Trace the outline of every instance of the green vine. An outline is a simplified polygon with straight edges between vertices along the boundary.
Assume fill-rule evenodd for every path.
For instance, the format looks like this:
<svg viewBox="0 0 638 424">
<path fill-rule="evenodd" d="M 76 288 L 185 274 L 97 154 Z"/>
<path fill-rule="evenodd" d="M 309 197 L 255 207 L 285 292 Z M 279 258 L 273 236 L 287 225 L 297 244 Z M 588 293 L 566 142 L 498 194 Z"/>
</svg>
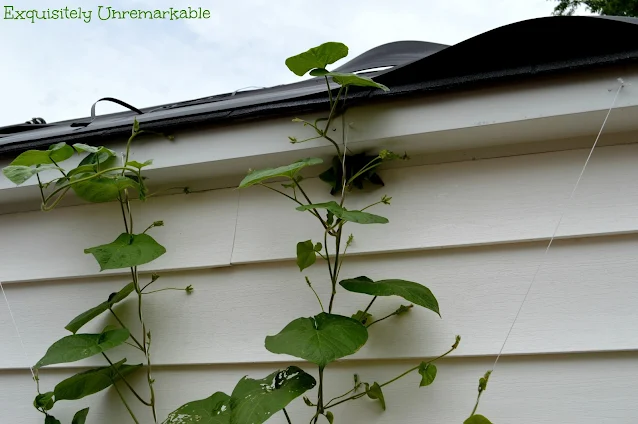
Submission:
<svg viewBox="0 0 638 424">
<path fill-rule="evenodd" d="M 101 270 L 129 268 L 131 281 L 120 290 L 109 295 L 103 302 L 73 318 L 65 327 L 71 334 L 53 343 L 42 358 L 33 367 L 37 391 L 33 406 L 44 415 L 45 424 L 61 423 L 50 413 L 57 402 L 78 400 L 114 386 L 133 422 L 141 423 L 128 404 L 118 384 L 130 392 L 141 403 L 150 409 L 154 423 L 158 422 L 151 356 L 152 333 L 144 321 L 143 300 L 145 295 L 164 290 L 145 291 L 160 276 L 152 274 L 149 282 L 143 285 L 137 267 L 151 262 L 164 254 L 167 250 L 146 233 L 151 229 L 165 225 L 162 221 L 155 221 L 137 234 L 131 203 L 136 200 L 143 201 L 149 197 L 141 169 L 151 164 L 151 160 L 141 163 L 129 159 L 131 145 L 136 138 L 149 131 L 141 130 L 136 119 L 120 165 L 115 151 L 102 146 L 96 147 L 79 143 L 72 146 L 62 143 L 53 144 L 48 150 L 30 150 L 20 154 L 2 173 L 18 186 L 36 175 L 41 196 L 42 210 L 49 211 L 55 208 L 70 190 L 80 198 L 91 203 L 117 202 L 123 221 L 123 232 L 113 242 L 85 249 L 83 253 L 93 255 Z M 107 365 L 76 374 L 58 383 L 52 391 L 40 392 L 39 369 L 49 365 L 74 362 L 100 354 Z M 137 317 L 142 333 L 135 336 L 116 311 L 116 305 L 134 293 L 137 299 Z M 142 353 L 145 362 L 131 365 L 124 359 L 114 361 L 106 354 L 109 349 L 125 344 Z M 100 333 L 77 333 L 86 324 L 107 311 L 118 322 L 117 326 L 106 326 Z M 138 370 L 145 370 L 148 395 L 144 396 L 127 379 Z M 77 154 L 85 156 L 76 167 L 66 171 L 58 165 Z M 43 184 L 40 178 L 40 171 L 57 170 L 62 175 Z M 72 424 L 84 424 L 90 408 L 77 411 L 72 420 Z M 191 285 L 182 291 L 193 292 Z"/>
<path fill-rule="evenodd" d="M 416 372 L 420 375 L 419 388 L 433 384 L 437 375 L 436 362 L 458 349 L 461 338 L 457 335 L 449 349 L 436 358 L 420 362 L 388 381 L 364 382 L 354 375 L 354 385 L 342 394 L 330 398 L 326 392 L 325 369 L 335 361 L 355 354 L 368 342 L 370 325 L 387 325 L 392 318 L 409 313 L 417 305 L 440 315 L 438 301 L 430 289 L 416 282 L 393 278 L 374 280 L 365 276 L 342 278 L 342 268 L 355 237 L 346 230 L 353 224 L 368 225 L 389 223 L 387 218 L 366 211 L 371 208 L 392 203 L 388 195 L 358 211 L 345 207 L 352 188 L 362 188 L 365 181 L 382 186 L 383 182 L 377 173 L 378 167 L 388 161 L 408 158 L 383 149 L 377 155 L 349 153 L 344 139 L 341 143 L 329 136 L 330 124 L 344 111 L 349 87 L 363 87 L 388 91 L 386 87 L 365 76 L 328 71 L 327 66 L 347 56 L 348 48 L 342 43 L 328 42 L 286 60 L 287 67 L 298 76 L 310 75 L 326 79 L 329 96 L 328 116 L 311 122 L 297 118 L 293 120 L 313 130 L 313 135 L 302 140 L 290 136 L 293 144 L 322 138 L 336 149 L 331 167 L 319 177 L 331 186 L 331 192 L 339 200 L 320 203 L 313 202 L 302 184 L 301 170 L 324 163 L 321 158 L 305 158 L 288 165 L 250 172 L 240 183 L 239 189 L 258 186 L 271 190 L 293 202 L 297 211 L 308 213 L 318 221 L 323 234 L 320 241 L 304 240 L 296 244 L 296 261 L 301 273 L 321 260 L 327 271 L 325 281 L 330 287 L 330 299 L 322 299 L 307 276 L 303 278 L 320 307 L 316 316 L 295 318 L 278 333 L 265 337 L 265 348 L 272 353 L 290 355 L 316 365 L 318 379 L 295 365 L 276 371 L 261 379 L 241 378 L 230 395 L 219 391 L 206 398 L 186 403 L 168 415 L 162 424 L 261 424 L 281 411 L 288 424 L 293 424 L 293 419 L 285 408 L 299 396 L 310 409 L 309 424 L 316 424 L 321 417 L 334 424 L 334 407 L 365 397 L 377 401 L 384 411 L 387 403 L 382 388 Z M 123 222 L 124 231 L 113 242 L 85 249 L 84 253 L 93 255 L 102 270 L 129 268 L 131 281 L 119 291 L 110 295 L 101 303 L 74 318 L 66 327 L 72 334 L 56 341 L 34 367 L 36 379 L 38 370 L 49 365 L 76 361 L 100 354 L 108 365 L 77 374 L 58 383 L 52 391 L 41 393 L 38 382 L 34 407 L 45 416 L 45 424 L 60 424 L 50 413 L 56 403 L 63 400 L 78 400 L 113 386 L 134 423 L 140 423 L 121 390 L 127 390 L 152 413 L 154 423 L 158 422 L 151 356 L 151 332 L 144 323 L 143 300 L 145 295 L 170 290 L 183 290 L 191 294 L 193 287 L 146 290 L 160 277 L 154 273 L 146 284 L 141 282 L 137 266 L 152 262 L 167 251 L 146 232 L 164 225 L 162 221 L 153 222 L 142 232 L 133 232 L 140 225 L 134 222 L 131 206 L 133 200 L 145 201 L 149 196 L 141 170 L 152 161 L 142 163 L 128 160 L 132 142 L 144 132 L 136 120 L 122 162 L 118 163 L 116 153 L 104 147 L 59 143 L 44 151 L 30 150 L 18 156 L 2 173 L 14 183 L 21 184 L 34 176 L 38 179 L 43 211 L 54 209 L 71 189 L 81 199 L 95 203 L 117 201 Z M 363 308 L 348 315 L 336 314 L 335 307 L 338 289 L 369 296 L 362 304 Z M 117 312 L 117 304 L 134 293 L 137 300 L 137 318 L 141 327 L 141 334 L 133 334 Z M 374 303 L 379 296 L 398 296 L 409 302 L 388 315 L 377 317 L 373 314 Z M 124 344 L 144 354 L 144 363 L 128 364 L 125 358 L 114 362 L 105 352 Z M 84 325 L 107 311 L 119 325 L 106 327 L 97 334 L 77 334 Z M 488 419 L 476 413 L 482 392 L 486 390 L 490 372 L 480 379 L 476 404 L 465 424 L 490 424 Z M 130 374 L 145 371 L 148 396 L 142 395 L 128 380 Z M 73 169 L 66 171 L 58 165 L 76 154 L 86 154 L 85 158 Z M 39 172 L 56 169 L 62 175 L 46 183 L 41 183 Z M 84 424 L 89 411 L 87 407 L 76 413 L 71 424 Z M 318 396 L 313 401 L 303 394 L 316 387 Z M 339 86 L 336 95 L 331 88 L 331 81 Z M 278 186 L 272 183 L 282 179 L 287 181 Z"/>
</svg>

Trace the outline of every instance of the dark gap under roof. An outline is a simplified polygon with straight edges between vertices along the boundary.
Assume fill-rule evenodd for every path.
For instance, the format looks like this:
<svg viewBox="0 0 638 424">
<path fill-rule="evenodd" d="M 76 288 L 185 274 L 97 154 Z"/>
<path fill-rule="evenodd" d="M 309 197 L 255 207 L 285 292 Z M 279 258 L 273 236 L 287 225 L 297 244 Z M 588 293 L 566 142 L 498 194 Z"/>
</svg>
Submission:
<svg viewBox="0 0 638 424">
<path fill-rule="evenodd" d="M 584 17 L 559 17 L 553 16 L 518 22 L 489 31 L 452 46 L 418 41 L 401 41 L 378 46 L 352 59 L 335 70 L 342 72 L 361 72 L 390 87 L 390 92 L 360 88 L 349 89 L 349 97 L 352 102 L 369 102 L 397 96 L 423 95 L 427 92 L 463 88 L 474 85 L 497 82 L 511 78 L 529 78 L 538 75 L 638 62 L 638 18 L 598 16 Z M 0 128 L 0 155 L 14 155 L 28 149 L 39 148 L 61 141 L 99 144 L 106 138 L 128 134 L 135 115 L 143 129 L 158 131 L 170 131 L 198 124 L 226 123 L 310 112 L 325 108 L 328 97 L 324 78 L 311 78 L 294 83 L 266 88 L 222 94 L 181 102 L 140 109 L 141 115 L 131 111 L 86 118 L 50 123 L 25 123 Z M 365 70 L 384 68 L 388 69 L 365 73 Z M 333 83 L 331 89 L 339 87 Z"/>
</svg>

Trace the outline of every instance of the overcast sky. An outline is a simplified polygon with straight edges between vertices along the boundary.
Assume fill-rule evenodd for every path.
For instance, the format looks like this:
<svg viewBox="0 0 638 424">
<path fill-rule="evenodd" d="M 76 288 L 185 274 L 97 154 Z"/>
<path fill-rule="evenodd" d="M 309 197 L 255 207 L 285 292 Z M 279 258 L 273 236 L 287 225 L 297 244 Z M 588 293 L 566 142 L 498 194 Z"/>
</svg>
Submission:
<svg viewBox="0 0 638 424">
<path fill-rule="evenodd" d="M 4 7 L 0 16 L 0 39 L 2 43 L 0 126 L 21 123 L 34 117 L 42 117 L 48 122 L 88 116 L 92 102 L 104 96 L 116 97 L 138 107 L 143 107 L 204 97 L 251 86 L 270 86 L 296 81 L 284 64 L 285 58 L 327 41 L 341 41 L 350 47 L 350 58 L 383 43 L 402 40 L 417 40 L 454 44 L 495 28 L 518 21 L 550 15 L 556 2 L 545 0 L 269 0 L 228 0 L 222 1 L 174 0 L 153 0 L 98 2 L 82 0 L 70 1 L 27 1 L 3 2 L 20 10 L 34 9 L 40 11 L 67 7 L 93 11 L 90 23 L 80 20 L 7 20 Z M 210 10 L 210 20 L 101 20 L 96 16 L 99 4 L 121 10 L 140 9 L 200 7 Z M 98 114 L 116 111 L 119 107 L 99 104 Z"/>
</svg>

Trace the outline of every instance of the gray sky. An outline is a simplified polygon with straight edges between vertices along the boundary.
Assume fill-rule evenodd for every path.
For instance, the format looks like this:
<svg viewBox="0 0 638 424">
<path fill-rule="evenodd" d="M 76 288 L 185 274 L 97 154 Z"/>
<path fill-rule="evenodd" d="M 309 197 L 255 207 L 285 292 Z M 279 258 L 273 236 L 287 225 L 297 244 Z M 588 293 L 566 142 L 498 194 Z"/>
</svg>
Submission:
<svg viewBox="0 0 638 424">
<path fill-rule="evenodd" d="M 206 20 L 99 20 L 97 14 L 98 1 L 54 2 L 50 0 L 4 2 L 17 10 L 77 7 L 93 11 L 91 20 L 88 24 L 80 20 L 7 20 L 4 7 L 0 16 L 0 38 L 3 42 L 3 57 L 0 73 L 3 94 L 0 106 L 0 126 L 20 123 L 37 116 L 51 122 L 89 115 L 91 104 L 103 96 L 117 97 L 139 108 L 219 94 L 250 86 L 271 86 L 295 81 L 297 77 L 288 71 L 284 64 L 285 58 L 327 41 L 341 41 L 350 47 L 350 58 L 380 44 L 402 40 L 417 40 L 454 44 L 500 26 L 527 19 L 551 15 L 555 2 L 546 0 L 325 0 L 232 0 L 228 1 L 166 0 L 116 1 L 101 3 L 119 10 L 167 8 L 202 7 L 211 11 L 211 18 Z M 116 105 L 100 104 L 97 109 L 99 114 L 121 110 Z"/>
</svg>

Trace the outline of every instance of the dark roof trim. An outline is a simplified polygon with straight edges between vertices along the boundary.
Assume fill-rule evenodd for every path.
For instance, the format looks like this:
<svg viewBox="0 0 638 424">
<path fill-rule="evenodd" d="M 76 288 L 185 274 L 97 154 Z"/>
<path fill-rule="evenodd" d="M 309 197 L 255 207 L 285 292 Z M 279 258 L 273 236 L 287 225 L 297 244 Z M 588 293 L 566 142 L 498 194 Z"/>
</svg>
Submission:
<svg viewBox="0 0 638 424">
<path fill-rule="evenodd" d="M 388 66 L 393 68 L 368 74 L 392 89 L 389 93 L 366 89 L 350 90 L 349 97 L 354 102 L 367 102 L 399 96 L 420 95 L 426 92 L 467 87 L 471 85 L 500 82 L 513 78 L 524 78 L 553 73 L 561 73 L 638 62 L 638 49 L 633 40 L 638 39 L 638 19 L 621 17 L 548 17 L 519 22 L 492 30 L 452 46 L 414 41 L 392 43 L 377 47 L 355 58 L 340 67 L 339 71 L 357 71 Z M 325 81 L 318 77 L 296 83 L 257 90 L 232 93 L 185 102 L 143 109 L 144 114 L 136 115 L 144 129 L 167 132 L 194 125 L 233 122 L 312 112 L 324 108 L 327 101 Z M 31 127 L 30 131 L 3 136 L 0 127 L 0 154 L 9 155 L 63 141 L 68 143 L 81 142 L 100 144 L 99 140 L 130 133 L 134 113 L 125 112 L 97 117 L 89 126 L 87 118 Z"/>
</svg>

